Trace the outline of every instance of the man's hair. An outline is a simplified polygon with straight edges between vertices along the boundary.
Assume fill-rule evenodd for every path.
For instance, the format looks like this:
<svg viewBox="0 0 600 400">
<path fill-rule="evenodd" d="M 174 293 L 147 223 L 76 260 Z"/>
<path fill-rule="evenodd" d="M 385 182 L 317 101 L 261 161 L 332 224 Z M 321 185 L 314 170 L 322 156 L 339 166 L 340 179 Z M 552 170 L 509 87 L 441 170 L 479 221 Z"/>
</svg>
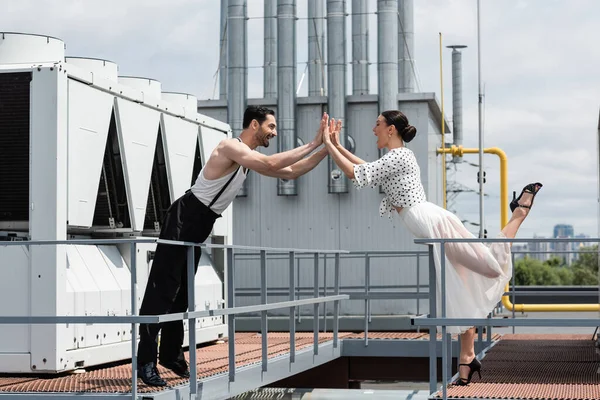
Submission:
<svg viewBox="0 0 600 400">
<path fill-rule="evenodd" d="M 248 106 L 244 112 L 243 123 L 243 129 L 248 128 L 252 120 L 256 119 L 259 124 L 261 124 L 267 119 L 267 115 L 271 115 L 275 116 L 275 112 L 271 109 L 261 106 Z"/>
</svg>

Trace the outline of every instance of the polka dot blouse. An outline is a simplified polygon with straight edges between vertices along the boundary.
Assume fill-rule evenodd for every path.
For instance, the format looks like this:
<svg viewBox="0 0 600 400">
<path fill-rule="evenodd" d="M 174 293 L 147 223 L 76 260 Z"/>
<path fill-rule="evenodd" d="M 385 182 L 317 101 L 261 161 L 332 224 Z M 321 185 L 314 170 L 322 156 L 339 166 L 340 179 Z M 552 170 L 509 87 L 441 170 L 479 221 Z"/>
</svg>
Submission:
<svg viewBox="0 0 600 400">
<path fill-rule="evenodd" d="M 379 212 L 381 216 L 387 215 L 391 218 L 395 207 L 409 207 L 426 201 L 426 196 L 420 178 L 420 170 L 414 153 L 409 149 L 405 147 L 401 147 L 392 150 L 376 161 L 368 163 L 354 165 L 354 176 L 353 183 L 357 188 L 381 186 L 386 195 L 380 205 Z"/>
</svg>

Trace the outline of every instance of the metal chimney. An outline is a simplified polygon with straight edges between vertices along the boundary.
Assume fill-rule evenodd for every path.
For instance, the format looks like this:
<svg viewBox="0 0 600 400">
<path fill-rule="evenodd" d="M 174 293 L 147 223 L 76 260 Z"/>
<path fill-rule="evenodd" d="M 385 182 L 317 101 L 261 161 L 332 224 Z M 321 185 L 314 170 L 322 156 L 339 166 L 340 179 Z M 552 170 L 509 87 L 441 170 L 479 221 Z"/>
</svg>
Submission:
<svg viewBox="0 0 600 400">
<path fill-rule="evenodd" d="M 462 113 L 463 109 L 462 104 L 462 54 L 460 50 L 468 46 L 463 45 L 446 46 L 452 49 L 452 84 L 453 106 L 453 145 L 460 146 L 463 142 L 463 132 Z M 462 162 L 462 157 L 454 156 L 451 162 L 458 163 Z"/>
<path fill-rule="evenodd" d="M 219 97 L 221 99 L 227 99 L 227 58 L 228 54 L 227 43 L 227 12 L 228 0 L 221 0 L 220 29 L 220 43 L 219 66 L 219 88 L 220 86 Z"/>
<path fill-rule="evenodd" d="M 264 0 L 264 76 L 263 80 L 264 90 L 264 98 L 277 98 L 277 0 Z"/>
<path fill-rule="evenodd" d="M 346 0 L 327 0 L 327 30 L 328 34 L 327 41 L 328 66 L 327 70 L 328 82 L 328 107 L 329 115 L 336 119 L 342 119 L 345 125 L 347 121 L 345 117 L 346 103 L 346 44 L 345 40 L 346 28 L 345 20 L 346 16 Z M 329 193 L 348 193 L 348 181 L 329 156 L 328 171 Z M 346 127 L 344 126 L 340 134 L 340 145 L 346 146 Z"/>
<path fill-rule="evenodd" d="M 296 147 L 297 140 L 295 111 L 296 107 L 296 89 L 295 85 L 296 77 L 296 0 L 277 0 L 277 84 L 277 110 L 278 132 L 277 143 L 279 152 L 290 150 Z M 296 180 L 278 179 L 278 195 L 297 195 Z"/>
<path fill-rule="evenodd" d="M 363 0 L 353 0 L 352 5 L 352 55 L 353 95 L 363 95 L 369 93 L 369 74 L 368 51 L 368 3 Z"/>
<path fill-rule="evenodd" d="M 415 78 L 413 66 L 414 58 L 414 11 L 413 0 L 398 0 L 398 11 L 399 15 L 398 34 L 398 46 L 399 50 L 398 54 L 400 58 L 398 73 L 398 92 L 402 93 L 407 92 L 414 92 L 415 86 Z"/>
<path fill-rule="evenodd" d="M 247 29 L 246 23 L 247 19 L 246 12 L 246 0 L 228 0 L 227 15 L 227 39 L 228 45 L 227 58 L 228 62 L 227 75 L 227 99 L 228 121 L 236 138 L 242 132 L 243 117 L 247 102 L 247 60 L 246 45 L 247 39 L 246 35 Z M 237 196 L 247 196 L 247 194 L 245 182 Z"/>
<path fill-rule="evenodd" d="M 379 112 L 398 108 L 398 50 L 399 44 L 394 38 L 389 36 L 389 32 L 398 32 L 398 0 L 378 0 L 377 5 L 378 31 L 378 84 Z"/>
<path fill-rule="evenodd" d="M 325 96 L 324 79 L 324 8 L 324 0 L 308 0 L 308 79 L 309 83 L 308 88 L 308 96 Z"/>
</svg>

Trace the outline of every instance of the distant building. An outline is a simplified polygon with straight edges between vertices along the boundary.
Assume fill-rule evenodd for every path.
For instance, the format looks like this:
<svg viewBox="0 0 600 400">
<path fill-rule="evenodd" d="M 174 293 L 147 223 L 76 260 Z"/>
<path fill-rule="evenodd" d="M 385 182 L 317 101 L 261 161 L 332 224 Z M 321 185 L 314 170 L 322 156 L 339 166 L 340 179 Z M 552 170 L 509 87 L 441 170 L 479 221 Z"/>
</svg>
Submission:
<svg viewBox="0 0 600 400">
<path fill-rule="evenodd" d="M 554 226 L 554 232 L 553 236 L 554 238 L 563 237 L 569 238 L 574 237 L 574 230 L 572 225 L 562 224 L 558 224 Z"/>
<path fill-rule="evenodd" d="M 552 255 L 551 252 L 551 248 L 550 243 L 546 242 L 528 242 L 527 246 L 530 253 L 529 256 L 530 258 L 539 260 L 543 262 L 549 260 Z M 534 239 L 545 239 L 545 236 L 538 236 L 534 235 Z"/>
<path fill-rule="evenodd" d="M 526 243 L 515 243 L 512 247 L 511 252 L 513 253 L 515 261 L 521 259 L 523 259 L 526 255 L 527 257 L 528 248 L 528 244 Z"/>
<path fill-rule="evenodd" d="M 576 253 L 568 253 L 573 252 L 576 248 L 575 243 L 571 242 L 559 242 L 554 244 L 554 251 L 556 252 L 556 256 L 563 259 L 566 265 L 570 266 L 576 257 Z M 554 226 L 554 238 L 574 238 L 574 230 L 572 225 L 563 224 L 559 224 Z"/>
</svg>

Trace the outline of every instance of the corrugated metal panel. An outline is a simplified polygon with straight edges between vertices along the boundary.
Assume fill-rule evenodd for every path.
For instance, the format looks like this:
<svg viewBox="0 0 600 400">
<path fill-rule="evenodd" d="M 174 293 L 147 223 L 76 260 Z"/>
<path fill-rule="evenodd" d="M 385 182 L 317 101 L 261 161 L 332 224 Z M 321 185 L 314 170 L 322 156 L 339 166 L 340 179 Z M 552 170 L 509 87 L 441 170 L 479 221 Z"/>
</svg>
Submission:
<svg viewBox="0 0 600 400">
<path fill-rule="evenodd" d="M 378 190 L 366 188 L 359 191 L 351 185 L 346 194 L 328 194 L 327 164 L 324 159 L 315 169 L 299 179 L 297 196 L 277 196 L 277 180 L 252 172 L 249 177 L 248 196 L 235 199 L 234 206 L 233 239 L 235 244 L 319 249 L 372 250 L 427 250 L 414 244 L 413 238 L 397 216 L 391 219 L 379 217 L 378 210 L 382 196 Z M 412 124 L 417 127 L 419 133 L 409 146 L 415 153 L 422 170 L 422 178 L 430 199 L 436 203 L 439 197 L 438 178 L 440 174 L 439 161 L 434 151 L 440 141 L 440 137 L 429 129 L 430 112 L 427 100 L 400 104 Z M 377 102 L 370 101 L 353 101 L 348 104 L 348 117 L 345 123 L 349 135 L 355 139 L 357 156 L 372 162 L 379 156 L 372 130 L 378 114 Z M 417 283 L 416 258 L 378 259 L 371 260 L 371 285 L 413 285 Z M 322 104 L 300 104 L 297 110 L 298 137 L 306 143 L 314 137 L 323 108 Z M 236 287 L 242 291 L 259 287 L 260 265 L 257 260 L 237 260 Z M 372 301 L 372 315 L 416 313 L 416 300 Z M 342 260 L 342 285 L 365 286 L 364 259 Z M 268 262 L 268 288 L 288 288 L 289 277 L 287 260 L 273 260 Z M 299 286 L 309 289 L 313 288 L 313 259 L 300 261 L 300 277 L 297 281 Z M 364 301 L 347 301 L 342 304 L 342 315 L 363 314 Z M 427 283 L 428 262 L 424 256 L 420 263 L 420 283 Z M 244 296 L 236 299 L 237 305 L 257 304 L 260 298 Z M 200 108 L 201 113 L 223 120 L 224 115 L 215 108 L 208 109 Z M 327 285 L 333 287 L 333 259 L 328 262 Z M 269 148 L 257 149 L 265 154 L 273 154 L 277 147 L 272 142 Z M 287 296 L 269 296 L 269 302 L 287 300 Z M 323 286 L 323 260 L 320 264 L 319 285 Z M 420 301 L 420 312 L 427 310 L 427 301 Z M 312 306 L 302 308 L 302 314 L 312 314 Z M 412 288 L 404 290 L 416 291 Z"/>
</svg>

